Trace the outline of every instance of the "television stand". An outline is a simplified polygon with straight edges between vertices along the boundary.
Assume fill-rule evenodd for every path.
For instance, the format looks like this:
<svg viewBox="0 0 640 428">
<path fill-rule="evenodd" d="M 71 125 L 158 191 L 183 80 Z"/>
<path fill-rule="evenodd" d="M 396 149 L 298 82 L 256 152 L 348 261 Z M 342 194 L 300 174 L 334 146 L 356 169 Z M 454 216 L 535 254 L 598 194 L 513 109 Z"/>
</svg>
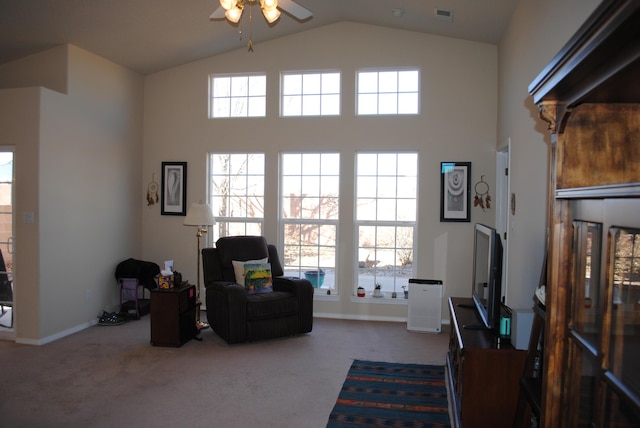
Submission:
<svg viewBox="0 0 640 428">
<path fill-rule="evenodd" d="M 468 330 L 489 330 L 485 325 L 481 324 L 464 324 L 462 327 L 463 329 Z"/>
<path fill-rule="evenodd" d="M 526 351 L 514 349 L 510 343 L 501 341 L 498 332 L 484 328 L 477 312 L 466 309 L 466 305 L 473 305 L 472 298 L 449 298 L 450 330 L 449 351 L 447 355 L 447 377 L 449 398 L 453 411 L 453 426 L 466 428 L 476 426 L 491 426 L 492 428 L 513 427 L 516 415 L 520 380 L 524 372 Z M 470 326 L 482 326 L 482 329 L 471 329 Z"/>
<path fill-rule="evenodd" d="M 460 308 L 470 309 L 474 309 L 476 308 L 474 304 L 467 304 L 459 303 L 455 305 Z"/>
</svg>

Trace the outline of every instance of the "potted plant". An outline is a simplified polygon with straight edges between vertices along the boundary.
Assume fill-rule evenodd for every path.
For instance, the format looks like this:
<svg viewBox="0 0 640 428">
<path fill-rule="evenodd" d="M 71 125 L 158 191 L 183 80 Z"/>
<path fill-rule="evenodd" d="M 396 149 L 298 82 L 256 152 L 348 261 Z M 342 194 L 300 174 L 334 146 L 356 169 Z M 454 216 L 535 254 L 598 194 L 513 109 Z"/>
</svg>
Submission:
<svg viewBox="0 0 640 428">
<path fill-rule="evenodd" d="M 360 286 L 357 289 L 357 296 L 360 297 L 365 297 L 365 291 L 364 287 Z"/>
<path fill-rule="evenodd" d="M 381 284 L 377 283 L 376 282 L 373 294 L 374 297 L 382 297 Z"/>
<path fill-rule="evenodd" d="M 304 273 L 305 279 L 309 280 L 314 288 L 321 288 L 323 284 L 325 276 L 325 272 L 322 268 L 318 270 L 314 270 L 306 271 Z"/>
</svg>

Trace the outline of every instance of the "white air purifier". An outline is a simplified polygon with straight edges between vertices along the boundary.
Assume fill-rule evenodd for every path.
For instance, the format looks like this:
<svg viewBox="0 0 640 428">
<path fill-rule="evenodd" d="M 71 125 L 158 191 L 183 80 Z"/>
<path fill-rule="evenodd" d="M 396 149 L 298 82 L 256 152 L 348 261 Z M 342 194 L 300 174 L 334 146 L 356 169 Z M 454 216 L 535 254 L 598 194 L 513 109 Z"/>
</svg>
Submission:
<svg viewBox="0 0 640 428">
<path fill-rule="evenodd" d="M 408 286 L 408 314 L 407 329 L 410 331 L 440 333 L 442 320 L 442 295 L 443 283 L 439 280 L 410 279 Z"/>
<path fill-rule="evenodd" d="M 532 326 L 533 322 L 534 314 L 532 309 L 513 309 L 511 317 L 511 342 L 514 347 L 519 350 L 528 350 Z"/>
</svg>

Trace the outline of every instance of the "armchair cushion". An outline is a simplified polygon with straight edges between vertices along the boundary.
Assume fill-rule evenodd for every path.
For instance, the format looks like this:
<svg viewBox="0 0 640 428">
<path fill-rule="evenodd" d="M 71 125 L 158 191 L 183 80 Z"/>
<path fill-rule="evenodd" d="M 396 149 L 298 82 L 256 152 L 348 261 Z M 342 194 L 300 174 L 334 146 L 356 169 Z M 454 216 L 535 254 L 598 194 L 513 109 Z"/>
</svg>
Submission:
<svg viewBox="0 0 640 428">
<path fill-rule="evenodd" d="M 271 269 L 271 265 L 268 263 L 244 263 L 244 286 L 248 294 L 268 293 L 273 291 L 273 283 Z"/>
<path fill-rule="evenodd" d="M 245 264 L 258 264 L 267 263 L 269 257 L 263 257 L 265 258 L 254 260 L 232 260 L 232 263 L 234 271 L 235 282 L 240 285 L 245 286 Z"/>
</svg>

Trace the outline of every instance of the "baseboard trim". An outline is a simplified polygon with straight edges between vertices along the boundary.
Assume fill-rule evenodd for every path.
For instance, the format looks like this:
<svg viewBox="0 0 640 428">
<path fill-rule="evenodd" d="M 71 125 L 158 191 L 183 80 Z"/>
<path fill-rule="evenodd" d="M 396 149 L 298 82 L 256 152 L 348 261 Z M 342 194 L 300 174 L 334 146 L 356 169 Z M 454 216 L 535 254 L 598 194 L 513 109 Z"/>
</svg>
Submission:
<svg viewBox="0 0 640 428">
<path fill-rule="evenodd" d="M 314 318 L 326 318 L 333 319 L 350 320 L 373 321 L 401 322 L 406 323 L 408 318 L 404 317 L 392 317 L 382 316 L 360 315 L 349 315 L 333 313 L 322 313 L 314 312 Z"/>
<path fill-rule="evenodd" d="M 98 323 L 97 319 L 93 320 L 71 328 L 40 339 L 32 339 L 16 337 L 15 343 L 24 344 L 38 346 L 44 345 L 81 331 Z"/>
<path fill-rule="evenodd" d="M 314 312 L 314 318 L 325 318 L 332 319 L 349 320 L 372 321 L 376 321 L 397 322 L 406 323 L 408 318 L 404 317 L 388 317 L 382 316 L 360 315 L 350 315 L 331 313 L 324 313 Z M 449 325 L 449 319 L 443 319 L 442 322 L 443 325 Z"/>
</svg>

